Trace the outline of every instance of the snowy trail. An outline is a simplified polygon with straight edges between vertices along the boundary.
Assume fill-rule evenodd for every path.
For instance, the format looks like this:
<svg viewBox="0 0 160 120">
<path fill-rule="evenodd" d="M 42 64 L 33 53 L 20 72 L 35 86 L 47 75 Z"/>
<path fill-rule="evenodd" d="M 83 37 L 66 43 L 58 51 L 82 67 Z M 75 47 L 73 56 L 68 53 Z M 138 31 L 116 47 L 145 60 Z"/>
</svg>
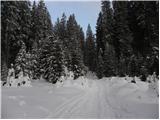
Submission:
<svg viewBox="0 0 160 120">
<path fill-rule="evenodd" d="M 95 91 L 95 90 L 94 88 L 92 92 L 92 89 L 86 89 L 83 94 L 82 94 L 75 96 L 72 98 L 68 100 L 58 107 L 58 109 L 56 109 L 56 113 L 55 113 L 48 117 L 51 118 L 87 118 L 94 117 L 94 119 L 97 115 L 96 116 L 97 111 L 97 107 L 95 107 L 97 102 L 96 102 L 95 98 L 97 98 Z"/>
<path fill-rule="evenodd" d="M 105 91 L 103 91 L 101 83 L 99 85 L 99 81 L 95 82 L 94 82 L 91 88 L 85 89 L 85 94 L 79 95 L 78 95 L 67 101 L 59 107 L 56 109 L 56 113 L 55 113 L 48 117 L 50 118 L 115 118 L 115 114 L 110 106 L 104 98 L 103 94 L 101 94 Z"/>
<path fill-rule="evenodd" d="M 57 87 L 53 85 L 43 81 L 39 81 L 32 83 L 33 87 L 27 88 L 14 88 L 2 87 L 2 118 L 63 118 L 65 119 L 70 118 L 74 119 L 78 118 L 81 119 L 85 118 L 86 119 L 90 118 L 97 119 L 128 118 L 159 118 L 159 110 L 158 106 L 159 104 L 158 99 L 154 93 L 148 89 L 148 84 L 142 82 L 138 82 L 137 84 L 130 83 L 124 80 L 116 79 L 109 80 L 105 78 L 100 80 L 94 80 L 88 79 L 86 86 L 81 84 L 81 80 L 74 80 L 72 84 L 62 87 L 57 88 Z"/>
</svg>

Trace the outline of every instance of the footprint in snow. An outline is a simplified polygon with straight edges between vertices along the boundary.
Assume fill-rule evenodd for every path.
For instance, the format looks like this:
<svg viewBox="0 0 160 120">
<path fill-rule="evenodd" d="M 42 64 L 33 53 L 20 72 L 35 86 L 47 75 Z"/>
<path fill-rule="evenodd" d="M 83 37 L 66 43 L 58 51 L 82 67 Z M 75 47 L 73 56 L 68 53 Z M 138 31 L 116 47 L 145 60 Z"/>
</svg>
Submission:
<svg viewBox="0 0 160 120">
<path fill-rule="evenodd" d="M 143 97 L 139 96 L 136 98 L 140 99 Z"/>
<path fill-rule="evenodd" d="M 25 105 L 27 103 L 24 101 L 20 101 L 19 104 L 21 106 Z"/>
<path fill-rule="evenodd" d="M 14 100 L 18 99 L 15 97 L 17 96 L 10 96 L 7 98 Z"/>
<path fill-rule="evenodd" d="M 47 93 L 52 94 L 54 92 L 51 90 Z"/>
</svg>

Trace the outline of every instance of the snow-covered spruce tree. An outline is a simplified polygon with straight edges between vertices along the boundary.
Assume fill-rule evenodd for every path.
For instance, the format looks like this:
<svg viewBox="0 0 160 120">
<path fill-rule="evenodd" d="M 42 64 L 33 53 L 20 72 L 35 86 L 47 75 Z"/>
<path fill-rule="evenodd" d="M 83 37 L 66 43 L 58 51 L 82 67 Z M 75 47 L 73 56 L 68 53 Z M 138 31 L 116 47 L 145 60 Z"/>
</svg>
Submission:
<svg viewBox="0 0 160 120">
<path fill-rule="evenodd" d="M 18 74 L 22 71 L 24 76 L 27 75 L 26 68 L 26 61 L 27 63 L 26 58 L 26 47 L 24 42 L 22 40 L 21 42 L 21 50 L 20 48 L 19 52 L 16 57 L 15 62 L 15 73 L 17 78 L 18 76 Z"/>
<path fill-rule="evenodd" d="M 33 79 L 33 76 L 34 72 L 33 74 L 34 62 L 34 54 L 33 54 L 29 52 L 27 52 L 26 55 L 26 72 L 28 76 L 28 77 Z"/>
<path fill-rule="evenodd" d="M 67 36 L 67 25 L 66 16 L 64 12 L 62 15 L 62 18 L 60 19 L 58 18 L 53 28 L 53 30 L 54 34 L 58 37 L 62 44 L 62 49 L 64 53 L 64 63 L 68 70 L 69 68 L 71 71 L 71 56 L 69 50 L 70 48 Z"/>
<path fill-rule="evenodd" d="M 33 2 L 33 4 L 31 14 L 32 17 L 31 18 L 32 23 L 31 28 L 32 32 L 31 33 L 31 38 L 33 42 L 32 47 L 32 51 L 31 51 L 33 58 L 32 57 L 33 62 L 32 66 L 33 76 L 34 79 L 39 79 L 41 76 L 40 63 L 41 61 L 40 56 L 43 44 L 45 44 L 45 39 L 46 41 L 47 37 L 51 35 L 53 31 L 53 27 L 51 22 L 51 18 L 47 9 L 43 0 L 39 1 L 36 5 L 36 2 Z"/>
<path fill-rule="evenodd" d="M 78 78 L 78 77 L 83 75 L 84 74 L 83 71 L 84 68 L 82 59 L 82 55 L 78 54 L 80 53 L 73 52 L 71 53 L 72 57 L 72 60 L 71 65 L 72 63 L 71 69 L 74 73 L 74 79 Z M 77 49 L 74 50 L 79 51 Z"/>
<path fill-rule="evenodd" d="M 47 9 L 43 0 L 40 0 L 38 3 L 37 7 L 34 8 L 36 9 L 32 12 L 35 12 L 35 14 L 33 14 L 35 18 L 35 24 L 34 22 L 36 30 L 34 34 L 35 38 L 35 41 L 37 45 L 37 49 L 40 50 L 40 49 L 43 44 L 44 41 L 45 43 L 45 40 L 48 36 L 52 34 L 53 30 L 53 26 L 52 24 L 50 15 Z"/>
<path fill-rule="evenodd" d="M 67 37 L 69 49 L 69 53 L 71 56 L 71 64 L 69 70 L 74 72 L 74 79 L 78 78 L 79 76 L 83 75 L 83 71 L 84 67 L 83 60 L 82 52 L 80 46 L 79 32 L 78 32 L 80 27 L 79 26 L 76 21 L 75 18 L 74 14 L 72 15 L 70 15 L 68 20 L 67 23 Z"/>
<path fill-rule="evenodd" d="M 44 78 L 48 81 L 52 83 L 56 83 L 58 79 L 59 79 L 63 72 L 63 56 L 61 43 L 59 39 L 55 36 L 49 36 L 45 43 L 44 44 L 41 51 L 40 60 L 41 58 L 40 64 L 41 68 L 41 72 L 43 76 L 43 78 Z"/>
<path fill-rule="evenodd" d="M 41 75 L 40 70 L 39 57 L 37 56 L 39 56 L 36 51 L 37 49 L 33 47 L 32 52 L 31 50 L 30 56 L 31 64 L 30 62 L 31 66 L 30 68 L 31 70 L 31 78 L 34 79 L 39 79 Z"/>
</svg>

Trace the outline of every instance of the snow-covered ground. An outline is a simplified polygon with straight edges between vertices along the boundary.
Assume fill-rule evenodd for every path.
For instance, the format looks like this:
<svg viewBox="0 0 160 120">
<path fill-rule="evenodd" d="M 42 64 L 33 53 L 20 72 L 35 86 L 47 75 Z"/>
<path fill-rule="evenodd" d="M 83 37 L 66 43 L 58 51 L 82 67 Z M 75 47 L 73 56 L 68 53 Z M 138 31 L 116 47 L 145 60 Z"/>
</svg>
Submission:
<svg viewBox="0 0 160 120">
<path fill-rule="evenodd" d="M 147 118 L 159 118 L 159 99 L 155 91 L 149 87 L 149 83 L 143 82 L 137 79 L 135 84 L 130 82 L 130 79 L 126 80 L 123 78 L 114 77 L 112 78 L 104 78 L 100 80 L 97 80 L 96 77 L 91 77 L 90 75 L 85 78 L 82 77 L 76 80 L 69 80 L 65 81 L 61 86 L 59 82 L 59 84 L 55 85 L 48 83 L 43 80 L 37 81 L 32 81 L 31 86 L 29 87 L 17 87 L 19 88 L 12 87 L 2 87 L 2 118 L 82 118 L 80 119 L 87 118 Z"/>
</svg>

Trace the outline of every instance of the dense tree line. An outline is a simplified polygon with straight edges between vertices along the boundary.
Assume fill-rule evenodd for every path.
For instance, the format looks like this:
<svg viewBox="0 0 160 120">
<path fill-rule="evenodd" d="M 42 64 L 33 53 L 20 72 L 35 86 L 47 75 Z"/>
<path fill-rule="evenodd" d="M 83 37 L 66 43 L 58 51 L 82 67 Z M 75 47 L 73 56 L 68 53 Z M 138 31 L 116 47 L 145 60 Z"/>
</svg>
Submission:
<svg viewBox="0 0 160 120">
<path fill-rule="evenodd" d="M 43 0 L 36 3 L 35 0 L 31 6 L 30 1 L 1 1 L 1 18 L 2 24 L 1 35 L 1 59 L 2 80 L 6 80 L 8 68 L 13 64 L 17 78 L 20 72 L 23 71 L 24 76 L 27 75 L 33 79 L 40 79 L 41 76 L 48 81 L 54 83 L 62 76 L 66 76 L 65 69 L 74 73 L 74 79 L 85 74 L 88 71 L 96 72 L 98 78 L 114 76 L 122 76 L 126 75 L 135 76 L 152 74 L 155 71 L 158 75 L 158 70 L 159 60 L 158 56 L 159 50 L 158 46 L 159 40 L 159 33 L 158 12 L 159 14 L 158 2 L 154 1 L 150 2 L 122 1 L 113 1 L 112 3 L 109 1 L 101 1 L 102 7 L 97 20 L 96 33 L 96 38 L 93 33 L 90 24 L 89 24 L 85 35 L 81 26 L 77 23 L 75 15 L 73 14 L 68 17 L 63 13 L 61 18 L 57 18 L 53 27 L 50 15 Z"/>
<path fill-rule="evenodd" d="M 2 72 L 3 76 L 2 80 L 6 80 L 7 73 L 7 69 L 10 68 L 10 64 L 14 64 L 15 73 L 17 78 L 19 74 L 22 70 L 24 75 L 28 75 L 34 79 L 38 79 L 41 77 L 45 78 L 48 81 L 54 83 L 57 81 L 60 76 L 65 75 L 64 71 L 65 67 L 70 71 L 73 71 L 75 79 L 82 75 L 85 73 L 85 69 L 83 61 L 84 47 L 84 34 L 82 28 L 78 24 L 75 18 L 74 14 L 70 15 L 67 21 L 64 13 L 60 21 L 58 18 L 54 26 L 53 27 L 49 13 L 45 5 L 44 1 L 40 0 L 37 4 L 34 0 L 33 5 L 28 1 L 1 1 L 2 7 Z"/>
<path fill-rule="evenodd" d="M 158 44 L 159 40 L 158 35 L 158 27 L 159 25 L 158 20 L 158 16 L 159 10 L 157 1 L 150 1 L 146 2 L 142 1 L 138 2 L 134 1 L 114 1 L 111 3 L 110 1 L 102 1 L 102 8 L 97 21 L 96 39 L 97 47 L 97 61 L 99 66 L 97 69 L 97 73 L 98 77 L 118 75 L 121 76 L 127 75 L 134 76 L 153 74 L 153 72 L 159 73 L 158 68 L 159 64 L 158 51 L 159 53 Z M 103 68 L 99 67 L 103 65 Z M 112 3 L 112 7 L 111 6 Z"/>
</svg>

